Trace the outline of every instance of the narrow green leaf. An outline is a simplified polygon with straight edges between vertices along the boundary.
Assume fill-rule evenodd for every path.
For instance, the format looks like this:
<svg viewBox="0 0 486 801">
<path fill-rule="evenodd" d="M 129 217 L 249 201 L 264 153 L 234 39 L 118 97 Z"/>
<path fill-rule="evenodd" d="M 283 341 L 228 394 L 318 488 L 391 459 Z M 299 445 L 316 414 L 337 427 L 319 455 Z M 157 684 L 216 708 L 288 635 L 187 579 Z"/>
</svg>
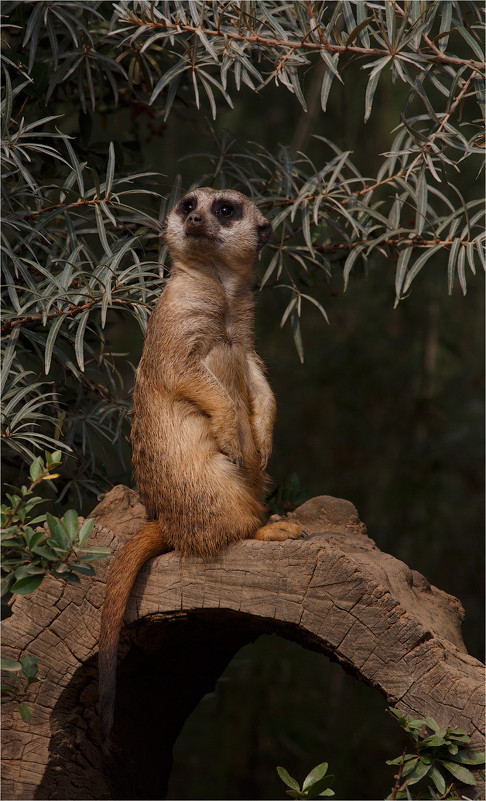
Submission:
<svg viewBox="0 0 486 801">
<path fill-rule="evenodd" d="M 348 284 L 350 273 L 353 266 L 358 257 L 363 254 L 364 249 L 365 251 L 366 245 L 356 245 L 353 247 L 351 249 L 346 260 L 343 271 L 344 281 L 344 290 L 346 291 Z"/>
<path fill-rule="evenodd" d="M 85 194 L 84 179 L 83 181 L 82 170 L 83 168 L 79 161 L 71 144 L 68 137 L 64 137 L 64 142 L 68 151 L 73 169 L 75 173 L 79 191 L 80 198 L 84 198 Z"/>
<path fill-rule="evenodd" d="M 396 294 L 395 307 L 396 307 L 401 298 L 403 285 L 405 280 L 408 264 L 413 251 L 412 246 L 401 249 L 397 264 L 395 280 L 395 290 Z"/>
<path fill-rule="evenodd" d="M 97 203 L 95 206 L 95 211 L 96 221 L 99 238 L 105 252 L 108 257 L 112 257 L 113 255 L 112 251 L 107 238 L 105 227 L 101 210 Z"/>
<path fill-rule="evenodd" d="M 291 325 L 294 341 L 299 358 L 302 365 L 304 362 L 304 350 L 302 337 L 300 324 L 300 320 L 297 308 L 294 308 L 291 313 Z"/>
<path fill-rule="evenodd" d="M 448 263 L 448 293 L 452 294 L 455 272 L 457 261 L 457 256 L 458 252 L 461 242 L 459 238 L 454 239 L 450 252 Z"/>
<path fill-rule="evenodd" d="M 425 170 L 422 170 L 417 182 L 416 197 L 417 206 L 415 230 L 416 230 L 417 234 L 421 235 L 426 221 L 427 209 L 428 187 L 426 177 Z"/>
<path fill-rule="evenodd" d="M 331 69 L 331 67 L 327 66 L 323 76 L 321 87 L 321 96 L 320 94 L 321 107 L 323 111 L 326 111 L 329 94 L 333 79 L 337 71 L 338 60 L 339 58 L 339 52 L 332 57 L 334 64 L 334 69 Z"/>
<path fill-rule="evenodd" d="M 350 33 L 346 42 L 346 46 L 349 46 L 359 35 L 364 29 L 366 27 L 373 21 L 374 17 L 368 17 L 360 22 Z"/>
<path fill-rule="evenodd" d="M 456 29 L 458 32 L 469 45 L 481 63 L 484 59 L 484 54 L 481 48 L 481 44 L 474 37 L 463 25 L 456 25 Z"/>
<path fill-rule="evenodd" d="M 386 56 L 375 62 L 375 67 L 371 72 L 369 78 L 365 94 L 365 106 L 364 121 L 366 122 L 369 118 L 371 113 L 374 96 L 379 80 L 380 74 L 386 65 L 391 60 L 391 56 Z"/>
<path fill-rule="evenodd" d="M 405 295 L 407 293 L 413 280 L 420 271 L 428 259 L 435 253 L 440 250 L 443 250 L 443 245 L 437 245 L 426 249 L 417 259 L 407 274 L 403 286 L 402 290 Z"/>
<path fill-rule="evenodd" d="M 82 313 L 77 327 L 74 345 L 75 349 L 75 353 L 78 365 L 81 371 L 84 372 L 84 335 L 89 316 L 89 309 Z"/>
<path fill-rule="evenodd" d="M 463 295 L 465 296 L 467 292 L 467 286 L 465 270 L 466 246 L 462 245 L 460 249 L 457 264 L 457 270 L 459 282 Z"/>
<path fill-rule="evenodd" d="M 56 338 L 66 318 L 66 314 L 61 314 L 51 326 L 46 342 L 44 359 L 45 365 L 45 374 L 47 375 L 49 372 Z"/>
<path fill-rule="evenodd" d="M 113 182 L 115 167 L 115 151 L 113 142 L 110 142 L 109 149 L 107 169 L 106 176 L 105 191 L 105 195 L 106 199 L 110 198 Z"/>
</svg>

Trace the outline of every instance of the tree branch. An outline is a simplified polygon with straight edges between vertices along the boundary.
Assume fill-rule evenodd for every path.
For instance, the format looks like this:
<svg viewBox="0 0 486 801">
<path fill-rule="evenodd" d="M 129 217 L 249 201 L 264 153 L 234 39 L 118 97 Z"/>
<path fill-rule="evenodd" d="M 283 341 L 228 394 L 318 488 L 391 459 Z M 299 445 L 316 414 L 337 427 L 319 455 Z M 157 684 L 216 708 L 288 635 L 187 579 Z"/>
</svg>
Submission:
<svg viewBox="0 0 486 801">
<path fill-rule="evenodd" d="M 290 40 L 261 36 L 254 33 L 240 33 L 219 27 L 215 29 L 183 23 L 172 23 L 167 20 L 157 21 L 153 20 L 149 21 L 145 18 L 140 18 L 133 14 L 129 20 L 124 20 L 135 26 L 142 27 L 154 30 L 171 30 L 178 34 L 185 32 L 199 34 L 224 40 L 239 41 L 265 48 L 271 49 L 300 50 L 314 52 L 325 50 L 331 53 L 347 53 L 360 56 L 397 56 L 398 54 L 391 49 L 365 47 L 354 45 L 338 45 L 329 43 L 321 33 L 320 28 L 316 29 L 322 39 L 319 43 L 306 40 Z M 481 73 L 486 69 L 486 62 L 448 56 L 435 48 L 430 55 L 421 54 L 425 63 L 439 63 L 454 66 L 464 66 Z M 426 44 L 433 46 L 430 40 Z"/>
</svg>

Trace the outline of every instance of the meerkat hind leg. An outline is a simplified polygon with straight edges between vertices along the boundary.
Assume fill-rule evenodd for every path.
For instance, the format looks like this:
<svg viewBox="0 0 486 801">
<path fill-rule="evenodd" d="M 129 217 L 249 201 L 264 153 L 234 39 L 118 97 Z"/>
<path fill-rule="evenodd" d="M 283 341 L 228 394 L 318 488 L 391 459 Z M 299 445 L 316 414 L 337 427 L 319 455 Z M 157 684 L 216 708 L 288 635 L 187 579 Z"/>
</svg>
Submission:
<svg viewBox="0 0 486 801">
<path fill-rule="evenodd" d="M 254 539 L 265 541 L 283 541 L 287 539 L 296 539 L 307 535 L 301 524 L 293 523 L 284 519 L 272 521 L 258 529 L 254 535 Z"/>
</svg>

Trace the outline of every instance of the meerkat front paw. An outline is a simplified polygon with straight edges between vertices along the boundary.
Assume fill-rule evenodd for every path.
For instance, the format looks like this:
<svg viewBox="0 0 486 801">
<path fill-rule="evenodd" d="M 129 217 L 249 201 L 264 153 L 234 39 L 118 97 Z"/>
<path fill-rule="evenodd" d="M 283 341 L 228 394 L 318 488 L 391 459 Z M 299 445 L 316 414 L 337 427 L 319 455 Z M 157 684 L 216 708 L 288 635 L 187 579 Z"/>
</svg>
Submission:
<svg viewBox="0 0 486 801">
<path fill-rule="evenodd" d="M 236 464 L 239 468 L 243 467 L 244 463 L 244 458 L 239 441 L 234 441 L 230 443 L 220 443 L 219 446 L 220 451 L 234 464 Z"/>
<path fill-rule="evenodd" d="M 256 531 L 254 539 L 268 541 L 283 541 L 287 539 L 307 538 L 307 534 L 301 524 L 296 523 L 292 523 L 284 518 L 275 520 L 276 515 L 274 515 L 269 523 Z"/>
</svg>

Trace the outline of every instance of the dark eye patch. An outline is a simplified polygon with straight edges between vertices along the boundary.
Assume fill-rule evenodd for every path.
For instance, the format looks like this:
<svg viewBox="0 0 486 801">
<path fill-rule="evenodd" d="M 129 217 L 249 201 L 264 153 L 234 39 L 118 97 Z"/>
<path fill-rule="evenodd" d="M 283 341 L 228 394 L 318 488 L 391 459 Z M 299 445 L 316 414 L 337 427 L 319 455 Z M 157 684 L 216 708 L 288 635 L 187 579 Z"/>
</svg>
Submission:
<svg viewBox="0 0 486 801">
<path fill-rule="evenodd" d="M 185 217 L 191 212 L 197 208 L 197 197 L 184 197 L 179 203 L 176 209 L 176 211 L 180 216 Z"/>
<path fill-rule="evenodd" d="M 243 215 L 243 209 L 242 204 L 237 202 L 227 200 L 223 199 L 213 201 L 211 208 L 212 214 L 216 216 L 220 223 L 224 225 L 228 225 L 237 220 L 241 219 Z"/>
</svg>

